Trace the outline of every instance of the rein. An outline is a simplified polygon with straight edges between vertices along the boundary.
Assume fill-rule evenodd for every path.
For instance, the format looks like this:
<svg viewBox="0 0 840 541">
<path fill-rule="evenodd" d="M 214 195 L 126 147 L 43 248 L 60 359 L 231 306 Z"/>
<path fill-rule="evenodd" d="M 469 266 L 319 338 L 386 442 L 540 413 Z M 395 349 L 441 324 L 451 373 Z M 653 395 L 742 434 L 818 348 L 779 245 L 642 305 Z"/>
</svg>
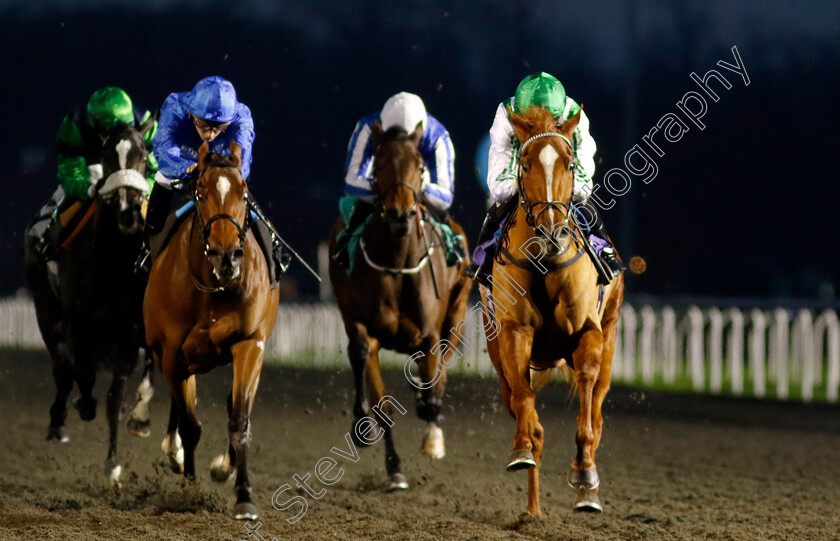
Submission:
<svg viewBox="0 0 840 541">
<path fill-rule="evenodd" d="M 247 236 L 247 233 L 253 224 L 253 220 L 246 204 L 246 215 L 244 225 L 240 225 L 238 221 L 231 215 L 224 213 L 220 213 L 212 216 L 205 222 L 202 216 L 194 187 L 192 200 L 195 208 L 194 224 L 199 224 L 200 238 L 204 248 L 203 253 L 206 258 L 210 251 L 208 239 L 210 232 L 210 228 L 213 223 L 220 220 L 225 220 L 231 222 L 237 228 L 239 243 L 239 248 L 243 250 Z M 195 287 L 200 291 L 206 293 L 212 293 L 224 291 L 227 283 L 223 285 L 214 287 L 209 287 L 202 284 L 196 279 L 195 273 L 188 257 L 188 263 L 192 281 Z M 190 234 L 190 239 L 192 243 L 192 236 L 196 228 L 193 227 Z"/>
<path fill-rule="evenodd" d="M 520 203 L 526 215 L 526 223 L 535 230 L 538 235 L 545 236 L 544 228 L 536 228 L 536 222 L 545 211 L 553 208 L 565 216 L 563 223 L 567 223 L 574 207 L 570 198 L 568 202 L 558 200 L 529 202 L 525 193 L 521 169 L 517 177 L 517 181 Z M 582 257 L 584 252 L 581 248 L 579 236 L 574 229 L 568 228 L 571 236 L 577 248 L 576 253 L 572 258 L 565 261 L 553 263 L 549 262 L 539 262 L 549 272 L 557 271 L 569 267 L 575 263 Z M 512 264 L 517 267 L 526 270 L 532 270 L 534 264 L 532 260 L 525 258 L 516 258 L 505 245 L 500 245 L 500 251 L 504 258 L 498 260 L 502 264 Z M 523 143 L 518 152 L 518 157 L 521 164 L 521 157 L 526 147 L 536 140 L 546 137 L 559 137 L 569 145 L 570 149 L 574 149 L 572 142 L 566 135 L 556 132 L 543 132 L 530 137 Z M 543 205 L 542 209 L 535 215 L 532 210 L 539 205 Z M 575 164 L 574 158 L 569 168 L 574 168 Z"/>
</svg>

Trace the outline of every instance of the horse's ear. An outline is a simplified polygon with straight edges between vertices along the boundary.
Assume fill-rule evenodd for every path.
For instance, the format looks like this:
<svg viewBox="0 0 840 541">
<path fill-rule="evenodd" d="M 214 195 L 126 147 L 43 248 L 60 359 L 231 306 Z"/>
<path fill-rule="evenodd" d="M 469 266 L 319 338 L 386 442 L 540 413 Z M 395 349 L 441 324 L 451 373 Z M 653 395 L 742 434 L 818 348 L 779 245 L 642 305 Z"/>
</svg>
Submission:
<svg viewBox="0 0 840 541">
<path fill-rule="evenodd" d="M 209 154 L 209 143 L 203 143 L 198 151 L 198 169 L 203 171 L 206 167 L 207 163 L 207 158 Z"/>
<path fill-rule="evenodd" d="M 384 130 L 382 129 L 381 122 L 378 120 L 374 122 L 371 131 L 371 138 L 376 146 L 378 147 L 382 140 L 384 134 Z"/>
<path fill-rule="evenodd" d="M 150 117 L 138 126 L 138 130 L 141 136 L 145 136 L 149 129 L 153 127 L 157 119 L 157 113 L 149 116 Z"/>
<path fill-rule="evenodd" d="M 241 155 L 242 153 L 240 145 L 233 139 L 230 144 L 230 154 L 232 163 L 237 169 L 241 169 Z"/>
<path fill-rule="evenodd" d="M 506 104 L 505 107 L 514 129 L 516 135 L 520 141 L 524 141 L 529 138 L 535 125 L 531 122 L 513 112 L 509 105 Z"/>
<path fill-rule="evenodd" d="M 565 135 L 571 137 L 577 127 L 579 123 L 583 108 L 583 104 L 581 104 L 579 108 L 577 113 L 564 122 L 560 128 L 560 131 Z"/>
<path fill-rule="evenodd" d="M 411 135 L 410 138 L 414 146 L 418 146 L 424 134 L 424 130 L 422 121 L 420 121 Z"/>
</svg>

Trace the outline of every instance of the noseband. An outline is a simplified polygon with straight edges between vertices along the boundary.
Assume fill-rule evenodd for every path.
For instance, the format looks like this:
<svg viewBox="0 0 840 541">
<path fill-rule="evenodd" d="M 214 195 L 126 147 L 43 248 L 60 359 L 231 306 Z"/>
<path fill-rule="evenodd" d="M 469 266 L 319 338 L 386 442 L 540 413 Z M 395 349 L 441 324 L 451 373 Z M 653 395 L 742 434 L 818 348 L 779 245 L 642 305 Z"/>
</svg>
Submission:
<svg viewBox="0 0 840 541">
<path fill-rule="evenodd" d="M 246 204 L 246 215 L 244 225 L 240 225 L 238 221 L 231 215 L 224 213 L 215 214 L 205 222 L 201 214 L 198 199 L 195 190 L 193 190 L 193 199 L 196 211 L 195 216 L 198 223 L 202 242 L 204 246 L 204 253 L 206 257 L 210 250 L 208 238 L 209 238 L 211 225 L 215 222 L 221 220 L 225 220 L 230 222 L 237 228 L 239 243 L 239 248 L 244 248 L 247 232 L 253 224 L 253 220 Z"/>
<path fill-rule="evenodd" d="M 384 206 L 383 200 L 390 192 L 401 187 L 408 189 L 412 193 L 413 199 L 413 203 L 410 212 L 416 212 L 419 201 L 419 196 L 416 190 L 408 183 L 400 181 L 390 186 L 380 195 L 377 177 L 374 175 L 371 181 L 371 186 L 374 197 L 374 207 L 381 218 L 385 219 Z"/>
<path fill-rule="evenodd" d="M 529 202 L 525 193 L 521 171 L 521 168 L 517 178 L 520 203 L 525 211 L 527 224 L 533 228 L 536 228 L 536 222 L 543 213 L 548 210 L 553 208 L 565 216 L 564 222 L 567 221 L 571 213 L 571 198 L 566 202 L 557 200 L 549 201 L 541 201 Z M 526 140 L 522 145 L 518 152 L 518 157 L 521 165 L 521 158 L 525 148 L 535 140 L 545 137 L 559 137 L 568 144 L 570 149 L 574 150 L 574 146 L 568 137 L 560 133 L 554 132 L 544 132 L 535 135 Z M 535 215 L 532 210 L 539 205 L 543 205 L 543 208 Z M 574 168 L 576 163 L 574 157 L 569 168 Z"/>
</svg>

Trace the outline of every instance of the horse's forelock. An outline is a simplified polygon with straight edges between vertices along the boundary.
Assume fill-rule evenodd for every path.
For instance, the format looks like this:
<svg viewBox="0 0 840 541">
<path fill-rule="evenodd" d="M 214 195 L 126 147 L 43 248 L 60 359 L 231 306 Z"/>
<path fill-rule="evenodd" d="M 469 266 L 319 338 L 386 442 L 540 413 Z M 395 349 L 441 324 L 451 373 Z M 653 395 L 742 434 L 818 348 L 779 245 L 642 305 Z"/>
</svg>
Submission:
<svg viewBox="0 0 840 541">
<path fill-rule="evenodd" d="M 531 106 L 519 115 L 530 124 L 534 126 L 531 135 L 539 133 L 550 132 L 557 132 L 558 130 L 555 120 L 550 111 L 542 107 L 535 106 Z"/>
<path fill-rule="evenodd" d="M 399 141 L 403 141 L 410 140 L 410 136 L 406 130 L 399 126 L 393 126 L 383 133 L 381 144 L 385 144 L 390 142 Z"/>
</svg>

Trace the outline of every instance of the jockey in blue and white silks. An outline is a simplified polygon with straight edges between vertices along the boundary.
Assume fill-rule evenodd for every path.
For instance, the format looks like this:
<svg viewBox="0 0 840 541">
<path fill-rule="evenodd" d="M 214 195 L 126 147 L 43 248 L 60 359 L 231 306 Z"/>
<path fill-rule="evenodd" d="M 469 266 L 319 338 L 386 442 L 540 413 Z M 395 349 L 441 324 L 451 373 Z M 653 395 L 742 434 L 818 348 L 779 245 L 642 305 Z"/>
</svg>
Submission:
<svg viewBox="0 0 840 541">
<path fill-rule="evenodd" d="M 231 141 L 236 141 L 241 148 L 241 169 L 243 177 L 247 180 L 250 173 L 254 136 L 254 124 L 250 109 L 239 101 L 232 83 L 221 77 L 211 76 L 200 80 L 190 92 L 170 93 L 163 104 L 153 147 L 159 167 L 148 203 L 145 232 L 147 240 L 162 231 L 169 213 L 173 192 L 173 182 L 186 181 L 184 189 L 191 190 L 191 180 L 198 161 L 198 149 L 207 142 L 210 152 L 228 154 Z M 148 242 L 138 260 L 138 268 L 147 271 L 150 265 Z"/>
<path fill-rule="evenodd" d="M 373 113 L 358 121 L 349 142 L 344 171 L 344 200 L 354 199 L 349 217 L 345 216 L 345 230 L 337 237 L 333 250 L 333 256 L 346 266 L 346 250 L 350 235 L 346 233 L 357 230 L 371 213 L 374 196 L 370 186 L 373 176 L 373 159 L 377 146 L 371 138 L 372 128 L 379 121 L 384 132 L 397 126 L 410 134 L 421 124 L 423 128 L 423 135 L 417 147 L 424 162 L 424 167 L 420 198 L 437 221 L 446 223 L 448 219 L 447 211 L 452 204 L 454 188 L 454 164 L 455 152 L 448 132 L 441 122 L 428 113 L 421 98 L 412 93 L 401 92 L 390 97 L 379 112 Z"/>
<path fill-rule="evenodd" d="M 454 175 L 454 149 L 448 132 L 441 122 L 426 112 L 425 106 L 419 97 L 411 93 L 401 92 L 388 99 L 381 112 L 377 112 L 364 117 L 357 123 L 349 143 L 344 172 L 345 184 L 344 195 L 356 196 L 369 203 L 374 200 L 370 185 L 373 174 L 373 157 L 377 147 L 370 136 L 373 125 L 376 121 L 380 121 L 384 132 L 397 125 L 410 133 L 422 122 L 424 131 L 418 147 L 425 164 L 422 194 L 425 203 L 429 204 L 442 211 L 447 210 L 452 203 Z"/>
</svg>

